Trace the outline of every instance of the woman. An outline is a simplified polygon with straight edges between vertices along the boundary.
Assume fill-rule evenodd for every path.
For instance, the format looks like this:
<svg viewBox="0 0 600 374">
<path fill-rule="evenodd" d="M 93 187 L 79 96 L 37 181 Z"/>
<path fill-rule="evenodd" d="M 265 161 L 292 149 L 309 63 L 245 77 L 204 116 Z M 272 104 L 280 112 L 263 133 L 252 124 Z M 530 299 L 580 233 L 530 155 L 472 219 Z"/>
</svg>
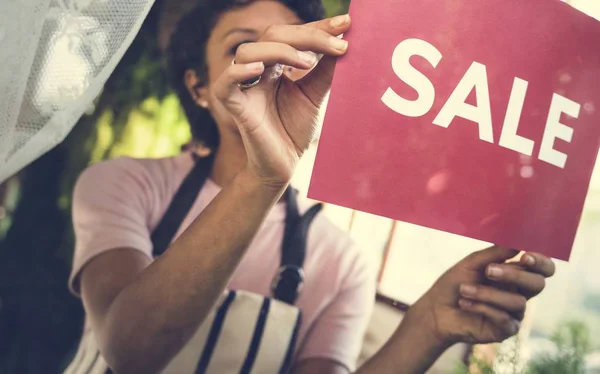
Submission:
<svg viewBox="0 0 600 374">
<path fill-rule="evenodd" d="M 84 337 L 93 335 L 91 346 L 115 373 L 154 373 L 165 369 L 191 345 L 216 306 L 222 310 L 224 289 L 245 290 L 269 297 L 284 255 L 290 207 L 296 204 L 288 185 L 296 164 L 314 136 L 318 111 L 331 82 L 335 59 L 344 54 L 349 45 L 337 37 L 351 26 L 348 15 L 323 20 L 321 0 L 273 1 L 203 0 L 182 20 L 170 43 L 169 57 L 170 76 L 187 113 L 195 139 L 203 146 L 196 148 L 196 164 L 190 153 L 162 160 L 119 159 L 93 166 L 79 179 L 74 198 L 74 221 L 77 244 L 71 280 L 72 291 L 82 296 L 87 316 Z M 470 343 L 500 341 L 516 333 L 525 308 L 525 300 L 539 293 L 554 270 L 553 262 L 538 254 L 527 254 L 516 264 L 505 264 L 517 251 L 495 247 L 471 255 L 453 267 L 413 306 L 386 346 L 357 372 L 364 373 L 422 373 L 447 347 L 462 340 Z M 294 241 L 305 241 L 305 253 L 295 286 L 304 280 L 304 288 L 287 301 L 301 309 L 302 317 L 291 364 L 293 373 L 354 373 L 355 364 L 374 299 L 374 274 L 347 236 L 317 214 L 308 234 Z M 202 188 L 168 249 L 154 261 L 155 232 L 161 227 L 180 186 L 192 183 L 197 169 Z M 67 372 L 94 372 L 98 356 L 84 366 L 84 346 Z M 288 75 L 283 74 L 283 65 L 294 70 Z M 299 211 L 306 212 L 308 207 L 301 205 Z M 314 56 L 325 55 L 319 62 Z"/>
</svg>

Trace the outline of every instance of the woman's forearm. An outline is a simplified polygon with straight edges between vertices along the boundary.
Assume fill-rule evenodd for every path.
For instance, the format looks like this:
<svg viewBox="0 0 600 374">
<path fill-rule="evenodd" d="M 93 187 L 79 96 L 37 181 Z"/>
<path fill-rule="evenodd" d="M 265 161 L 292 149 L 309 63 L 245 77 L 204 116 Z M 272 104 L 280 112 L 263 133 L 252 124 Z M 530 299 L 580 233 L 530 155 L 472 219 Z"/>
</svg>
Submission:
<svg viewBox="0 0 600 374">
<path fill-rule="evenodd" d="M 358 370 L 355 374 L 421 374 L 426 372 L 430 367 L 450 345 L 442 341 L 431 332 L 435 329 L 429 324 L 433 323 L 433 319 L 429 318 L 427 308 L 422 308 L 422 304 L 418 302 L 409 309 L 400 325 L 382 349 Z"/>
<path fill-rule="evenodd" d="M 193 335 L 222 293 L 238 264 L 269 211 L 282 194 L 284 186 L 266 187 L 246 172 L 241 172 L 232 183 L 224 187 L 219 194 L 162 256 L 141 272 L 137 278 L 123 289 L 112 302 L 103 324 L 101 338 L 107 360 L 116 372 L 137 373 L 150 373 L 160 371 Z"/>
</svg>

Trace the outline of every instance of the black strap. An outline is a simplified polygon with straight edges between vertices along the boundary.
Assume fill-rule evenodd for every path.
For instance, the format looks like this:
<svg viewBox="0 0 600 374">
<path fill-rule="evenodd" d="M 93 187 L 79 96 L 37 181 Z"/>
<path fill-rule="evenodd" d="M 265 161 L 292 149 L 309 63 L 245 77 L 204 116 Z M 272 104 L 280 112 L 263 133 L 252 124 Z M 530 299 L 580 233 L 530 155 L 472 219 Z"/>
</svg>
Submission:
<svg viewBox="0 0 600 374">
<path fill-rule="evenodd" d="M 217 311 L 206 341 L 197 367 L 196 368 L 195 373 L 200 374 L 204 374 L 209 364 L 218 341 L 230 306 L 235 299 L 237 295 L 235 291 L 230 291 L 225 299 Z"/>
<path fill-rule="evenodd" d="M 213 155 L 203 158 L 195 157 L 195 165 L 183 181 L 173 198 L 162 219 L 153 232 L 151 238 L 153 245 L 153 255 L 156 257 L 162 255 L 169 246 L 181 224 L 197 198 L 199 192 L 202 188 L 211 171 L 213 162 Z"/>
<path fill-rule="evenodd" d="M 286 190 L 286 219 L 281 254 L 280 269 L 273 280 L 272 291 L 275 298 L 289 304 L 294 304 L 302 288 L 304 281 L 304 274 L 302 269 L 306 253 L 308 230 L 315 216 L 322 208 L 322 204 L 317 204 L 309 209 L 304 215 L 300 215 L 297 204 L 297 191 L 291 187 Z"/>
<path fill-rule="evenodd" d="M 272 291 L 275 298 L 290 304 L 295 303 L 304 281 L 304 275 L 302 269 L 306 253 L 307 237 L 309 226 L 316 215 L 322 208 L 322 204 L 317 204 L 307 211 L 304 215 L 300 215 L 297 204 L 297 191 L 290 187 L 285 191 L 286 207 L 286 216 L 284 234 L 281 253 L 281 266 L 273 281 Z M 213 155 L 205 158 L 196 158 L 194 167 L 186 177 L 175 194 L 161 221 L 151 235 L 153 246 L 153 255 L 158 258 L 169 246 L 185 217 L 191 208 L 210 173 L 213 162 Z"/>
</svg>

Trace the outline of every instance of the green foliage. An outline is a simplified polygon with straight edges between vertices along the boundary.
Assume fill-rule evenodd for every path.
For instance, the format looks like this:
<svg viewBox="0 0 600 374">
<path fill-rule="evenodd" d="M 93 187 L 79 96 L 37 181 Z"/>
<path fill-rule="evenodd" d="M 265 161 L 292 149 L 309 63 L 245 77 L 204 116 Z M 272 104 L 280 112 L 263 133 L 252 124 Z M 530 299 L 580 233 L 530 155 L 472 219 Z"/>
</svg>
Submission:
<svg viewBox="0 0 600 374">
<path fill-rule="evenodd" d="M 557 351 L 553 353 L 547 353 L 535 358 L 528 363 L 524 363 L 521 356 L 521 344 L 518 338 L 509 339 L 500 346 L 493 365 L 486 361 L 472 356 L 470 360 L 470 364 L 478 374 L 584 374 L 585 357 L 591 350 L 589 327 L 584 322 L 573 320 L 562 323 L 552 335 L 551 340 L 557 346 Z M 470 374 L 469 368 L 460 363 L 452 370 L 451 374 Z"/>
<path fill-rule="evenodd" d="M 461 362 L 457 362 L 450 372 L 448 373 L 451 374 L 469 374 L 469 369 L 465 364 Z"/>
<path fill-rule="evenodd" d="M 479 359 L 473 359 L 471 363 L 475 364 L 478 369 L 480 374 L 493 374 L 495 373 L 492 365 L 490 365 L 487 361 Z"/>
<path fill-rule="evenodd" d="M 591 351 L 590 336 L 588 326 L 579 321 L 569 321 L 559 327 L 552 337 L 552 341 L 556 344 L 558 350 L 557 354 L 546 354 L 530 363 L 527 374 L 580 374 L 584 372 L 585 364 L 585 356 Z"/>
<path fill-rule="evenodd" d="M 116 132 L 113 125 L 114 118 L 112 110 L 107 110 L 99 119 L 97 125 L 97 141 L 91 156 L 91 164 L 109 158 L 113 158 L 121 156 L 142 157 L 154 158 L 171 156 L 179 152 L 182 145 L 188 142 L 191 138 L 190 130 L 184 113 L 175 94 L 171 93 L 161 99 L 154 97 L 147 98 L 136 108 L 130 112 L 127 122 L 119 132 L 120 137 L 115 140 Z"/>
<path fill-rule="evenodd" d="M 342 14 L 348 11 L 350 0 L 324 0 L 323 2 L 325 6 L 327 13 L 328 16 L 330 16 Z"/>
</svg>

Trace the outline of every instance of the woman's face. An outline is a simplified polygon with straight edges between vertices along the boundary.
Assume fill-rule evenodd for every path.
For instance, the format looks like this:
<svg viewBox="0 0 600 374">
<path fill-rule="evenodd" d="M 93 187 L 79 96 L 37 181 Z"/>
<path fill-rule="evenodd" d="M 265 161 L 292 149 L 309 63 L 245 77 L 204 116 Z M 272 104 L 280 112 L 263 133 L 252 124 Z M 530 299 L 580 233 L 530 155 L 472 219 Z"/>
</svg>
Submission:
<svg viewBox="0 0 600 374">
<path fill-rule="evenodd" d="M 278 1 L 263 0 L 253 2 L 246 6 L 234 9 L 223 14 L 215 26 L 206 45 L 206 62 L 208 70 L 208 81 L 206 86 L 201 90 L 203 98 L 218 125 L 221 138 L 229 133 L 237 134 L 237 129 L 229 114 L 210 92 L 210 88 L 227 67 L 231 64 L 238 46 L 244 43 L 257 41 L 269 26 L 277 24 L 298 24 L 302 22 L 294 12 Z"/>
</svg>

